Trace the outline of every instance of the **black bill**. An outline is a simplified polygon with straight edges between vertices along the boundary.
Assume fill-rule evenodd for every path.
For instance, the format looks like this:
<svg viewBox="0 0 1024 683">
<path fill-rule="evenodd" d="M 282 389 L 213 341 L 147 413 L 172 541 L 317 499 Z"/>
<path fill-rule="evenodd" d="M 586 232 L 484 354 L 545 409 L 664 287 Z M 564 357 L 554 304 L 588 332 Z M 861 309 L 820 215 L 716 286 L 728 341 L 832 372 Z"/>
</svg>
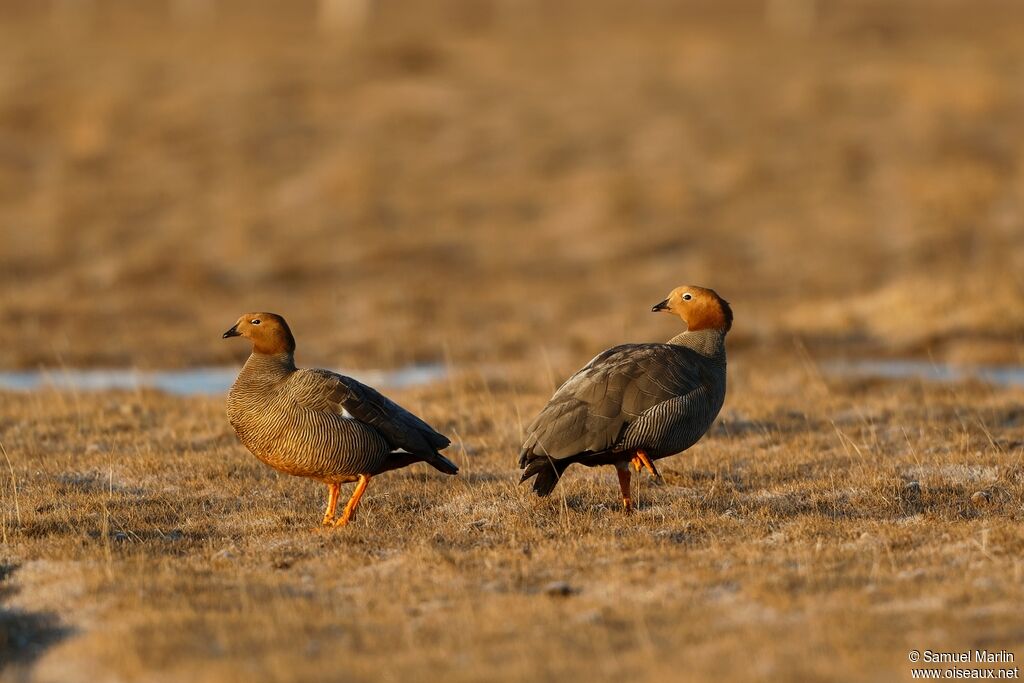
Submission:
<svg viewBox="0 0 1024 683">
<path fill-rule="evenodd" d="M 670 309 L 669 308 L 669 300 L 665 299 L 652 307 L 652 312 L 658 312 Z"/>
</svg>

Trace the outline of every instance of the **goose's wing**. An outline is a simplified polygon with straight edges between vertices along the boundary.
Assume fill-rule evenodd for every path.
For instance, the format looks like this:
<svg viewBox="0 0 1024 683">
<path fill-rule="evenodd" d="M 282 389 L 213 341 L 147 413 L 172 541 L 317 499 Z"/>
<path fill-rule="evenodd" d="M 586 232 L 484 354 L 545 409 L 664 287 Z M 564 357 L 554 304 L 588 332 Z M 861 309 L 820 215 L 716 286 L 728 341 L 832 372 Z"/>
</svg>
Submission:
<svg viewBox="0 0 1024 683">
<path fill-rule="evenodd" d="M 528 436 L 520 453 L 519 466 L 524 467 L 533 457 L 546 456 L 558 458 L 584 453 L 597 453 L 613 448 L 619 441 L 626 427 L 647 410 L 667 400 L 690 393 L 701 386 L 701 364 L 699 355 L 687 348 L 668 344 L 629 344 L 613 347 L 600 354 L 561 386 L 528 428 Z"/>
<path fill-rule="evenodd" d="M 377 429 L 394 449 L 401 449 L 419 455 L 429 455 L 450 445 L 450 439 L 435 430 L 423 420 L 374 389 L 352 378 L 322 369 L 303 369 L 295 372 L 292 377 L 294 397 L 297 403 L 308 409 L 348 415 Z"/>
</svg>

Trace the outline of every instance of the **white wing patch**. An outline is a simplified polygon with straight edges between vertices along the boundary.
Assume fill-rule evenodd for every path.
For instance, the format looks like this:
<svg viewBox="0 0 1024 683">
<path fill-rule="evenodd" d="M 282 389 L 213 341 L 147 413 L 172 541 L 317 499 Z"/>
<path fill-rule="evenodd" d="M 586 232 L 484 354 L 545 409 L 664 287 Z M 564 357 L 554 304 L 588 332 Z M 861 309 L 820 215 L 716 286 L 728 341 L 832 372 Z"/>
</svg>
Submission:
<svg viewBox="0 0 1024 683">
<path fill-rule="evenodd" d="M 355 420 L 356 418 L 343 407 L 341 409 L 341 416 L 346 419 L 348 419 Z"/>
</svg>

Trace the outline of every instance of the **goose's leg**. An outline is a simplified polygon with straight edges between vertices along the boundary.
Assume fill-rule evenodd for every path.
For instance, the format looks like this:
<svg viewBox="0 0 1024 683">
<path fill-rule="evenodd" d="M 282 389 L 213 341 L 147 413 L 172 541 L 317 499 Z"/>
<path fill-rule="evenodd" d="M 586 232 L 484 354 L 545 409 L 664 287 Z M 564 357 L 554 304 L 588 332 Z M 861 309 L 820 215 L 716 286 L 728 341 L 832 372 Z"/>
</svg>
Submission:
<svg viewBox="0 0 1024 683">
<path fill-rule="evenodd" d="M 344 509 L 342 515 L 334 524 L 334 526 L 344 526 L 351 520 L 355 518 L 355 512 L 357 507 L 370 479 L 370 475 L 360 474 L 358 477 L 358 482 L 349 501 Z"/>
<path fill-rule="evenodd" d="M 633 509 L 630 485 L 631 475 L 628 464 L 625 462 L 615 464 L 623 502 L 623 512 L 629 514 Z"/>
<path fill-rule="evenodd" d="M 335 516 L 340 490 L 340 484 L 336 483 L 328 483 L 329 494 L 327 508 L 321 525 L 327 526 L 334 522 Z"/>
<path fill-rule="evenodd" d="M 641 450 L 637 450 L 631 461 L 638 473 L 645 466 L 655 479 L 660 481 L 662 478 L 656 467 L 645 451 Z"/>
</svg>

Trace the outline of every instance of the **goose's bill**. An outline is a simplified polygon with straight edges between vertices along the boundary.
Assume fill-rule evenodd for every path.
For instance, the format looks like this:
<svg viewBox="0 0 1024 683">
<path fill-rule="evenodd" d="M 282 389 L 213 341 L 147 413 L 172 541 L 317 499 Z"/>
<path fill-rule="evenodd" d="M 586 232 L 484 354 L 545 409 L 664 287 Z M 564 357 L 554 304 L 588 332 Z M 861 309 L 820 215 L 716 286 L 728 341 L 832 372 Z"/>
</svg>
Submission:
<svg viewBox="0 0 1024 683">
<path fill-rule="evenodd" d="M 226 339 L 232 337 L 240 336 L 240 332 L 237 329 L 237 324 L 222 334 L 222 338 Z"/>
<path fill-rule="evenodd" d="M 669 300 L 665 299 L 652 307 L 652 312 L 657 312 L 664 311 L 669 309 Z"/>
</svg>

